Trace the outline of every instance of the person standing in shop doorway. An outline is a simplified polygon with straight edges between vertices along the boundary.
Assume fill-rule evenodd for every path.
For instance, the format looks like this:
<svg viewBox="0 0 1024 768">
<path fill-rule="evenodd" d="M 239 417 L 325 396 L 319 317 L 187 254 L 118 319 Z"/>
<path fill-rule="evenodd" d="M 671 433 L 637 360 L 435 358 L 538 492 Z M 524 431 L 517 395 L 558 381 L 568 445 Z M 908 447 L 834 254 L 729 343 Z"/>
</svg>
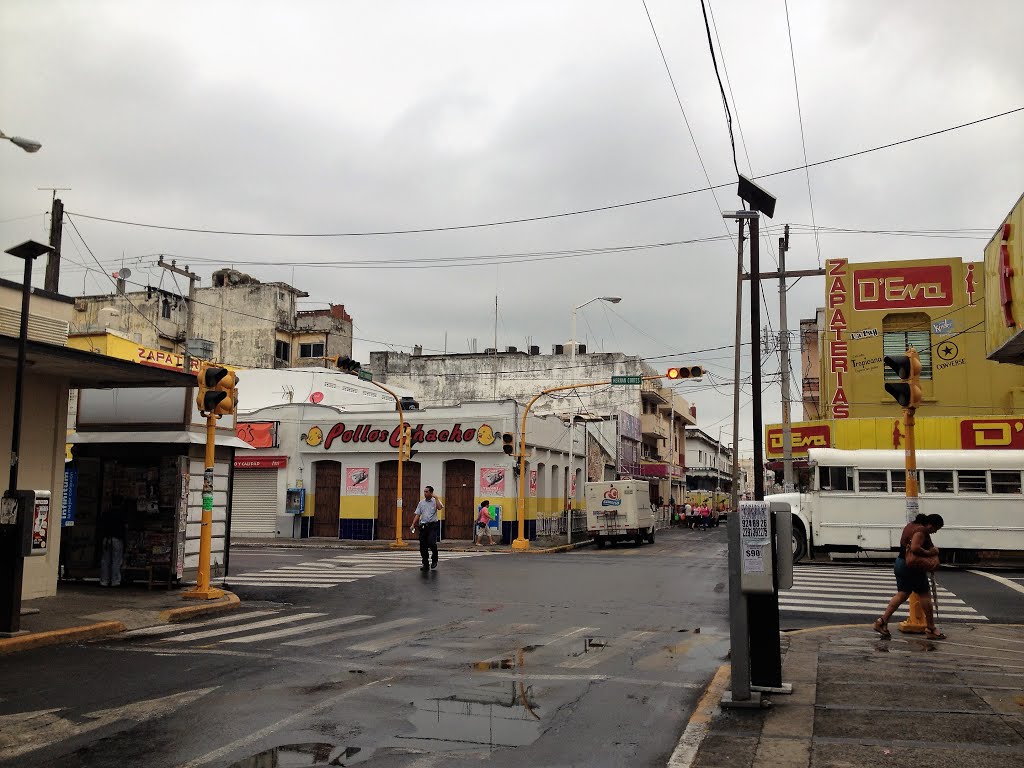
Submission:
<svg viewBox="0 0 1024 768">
<path fill-rule="evenodd" d="M 111 505 L 102 516 L 99 523 L 99 527 L 102 540 L 102 549 L 100 575 L 100 586 L 120 586 L 122 565 L 127 518 L 131 501 L 120 497 L 115 497 Z"/>
<path fill-rule="evenodd" d="M 415 533 L 418 525 L 419 529 L 419 541 L 422 564 L 421 570 L 425 572 L 432 568 L 437 568 L 438 561 L 437 535 L 439 526 L 438 512 L 444 509 L 444 505 L 434 495 L 432 486 L 427 486 L 424 490 L 424 498 L 418 503 L 410 530 Z M 428 550 L 432 557 L 428 565 Z"/>
</svg>

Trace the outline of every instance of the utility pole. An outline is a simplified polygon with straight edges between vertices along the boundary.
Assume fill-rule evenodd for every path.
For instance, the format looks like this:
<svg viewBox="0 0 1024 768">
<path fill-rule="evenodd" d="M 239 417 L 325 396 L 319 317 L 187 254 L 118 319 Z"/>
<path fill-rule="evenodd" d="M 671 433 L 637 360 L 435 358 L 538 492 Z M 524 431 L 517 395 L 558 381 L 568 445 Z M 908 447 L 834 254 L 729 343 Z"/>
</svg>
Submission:
<svg viewBox="0 0 1024 768">
<path fill-rule="evenodd" d="M 193 336 L 194 318 L 194 306 L 195 284 L 200 279 L 198 275 L 190 271 L 187 264 L 184 269 L 176 267 L 176 260 L 172 260 L 169 264 L 163 261 L 163 256 L 159 255 L 157 266 L 169 271 L 183 276 L 189 279 L 189 287 L 187 305 L 186 335 L 183 358 L 183 371 L 191 374 L 191 358 L 188 347 L 188 341 Z"/>
<path fill-rule="evenodd" d="M 783 431 L 784 492 L 791 492 L 794 488 L 791 417 L 791 393 L 790 389 L 791 369 L 787 314 L 787 291 L 785 271 L 785 259 L 789 246 L 789 224 L 784 226 L 784 236 L 779 239 L 779 275 L 780 321 L 781 388 Z"/>
<path fill-rule="evenodd" d="M 738 458 L 740 403 L 740 390 L 742 339 L 742 317 L 743 265 L 744 219 L 738 217 L 738 266 L 736 292 L 736 310 L 734 352 L 734 375 L 732 447 L 733 456 L 732 473 L 732 487 L 730 517 L 739 515 L 739 462 Z M 736 587 L 738 590 L 738 569 L 737 571 Z M 729 568 L 732 569 L 732 561 Z"/>
<path fill-rule="evenodd" d="M 52 200 L 49 244 L 53 250 L 48 255 L 44 279 L 44 290 L 58 294 L 59 282 L 63 213 L 64 209 L 62 201 L 56 197 L 56 191 L 70 191 L 72 188 L 37 188 L 39 191 L 52 191 Z"/>
</svg>

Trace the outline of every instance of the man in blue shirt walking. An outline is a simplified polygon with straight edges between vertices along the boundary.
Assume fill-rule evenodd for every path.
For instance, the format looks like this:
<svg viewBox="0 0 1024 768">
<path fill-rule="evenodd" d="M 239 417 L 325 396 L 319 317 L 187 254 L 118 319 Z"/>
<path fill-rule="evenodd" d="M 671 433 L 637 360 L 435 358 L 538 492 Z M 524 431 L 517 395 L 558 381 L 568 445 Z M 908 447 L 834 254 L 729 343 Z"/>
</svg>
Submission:
<svg viewBox="0 0 1024 768">
<path fill-rule="evenodd" d="M 418 504 L 410 531 L 414 533 L 419 524 L 419 540 L 420 552 L 423 564 L 420 570 L 427 571 L 431 568 L 436 568 L 438 564 L 438 556 L 437 539 L 439 524 L 437 512 L 445 508 L 439 499 L 433 495 L 433 486 L 426 486 L 423 499 Z M 428 565 L 428 549 L 432 556 Z"/>
</svg>

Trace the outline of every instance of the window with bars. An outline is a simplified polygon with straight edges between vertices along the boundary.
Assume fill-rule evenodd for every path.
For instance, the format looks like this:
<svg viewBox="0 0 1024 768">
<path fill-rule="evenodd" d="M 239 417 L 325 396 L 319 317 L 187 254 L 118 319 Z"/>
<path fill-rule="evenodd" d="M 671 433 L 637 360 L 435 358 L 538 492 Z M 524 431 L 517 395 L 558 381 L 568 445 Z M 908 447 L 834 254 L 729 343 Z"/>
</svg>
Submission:
<svg viewBox="0 0 1024 768">
<path fill-rule="evenodd" d="M 930 330 L 898 330 L 892 331 L 886 330 L 883 334 L 883 352 L 885 356 L 906 354 L 907 349 L 912 346 L 917 352 L 922 366 L 920 379 L 932 379 L 932 360 L 930 340 Z M 884 373 L 884 381 L 899 381 L 898 375 L 886 367 Z"/>
</svg>

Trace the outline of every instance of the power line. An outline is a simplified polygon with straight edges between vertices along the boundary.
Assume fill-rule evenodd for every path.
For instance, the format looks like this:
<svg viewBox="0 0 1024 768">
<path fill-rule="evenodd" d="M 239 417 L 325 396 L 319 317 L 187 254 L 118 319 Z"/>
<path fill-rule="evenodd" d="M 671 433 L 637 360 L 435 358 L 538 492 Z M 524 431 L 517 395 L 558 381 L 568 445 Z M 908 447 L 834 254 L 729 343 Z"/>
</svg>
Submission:
<svg viewBox="0 0 1024 768">
<path fill-rule="evenodd" d="M 737 178 L 740 174 L 736 156 L 736 149 L 732 126 L 732 117 L 721 76 L 719 73 L 718 66 L 711 37 L 711 31 L 708 19 L 708 12 L 705 4 L 705 0 L 701 0 L 702 11 L 706 30 L 710 55 L 721 94 L 726 120 L 732 152 L 732 157 L 737 176 Z M 723 57 L 723 68 L 724 66 L 724 55 Z"/>
<path fill-rule="evenodd" d="M 70 212 L 82 218 L 135 227 L 205 234 L 258 237 L 314 238 L 359 237 L 429 233 L 464 230 L 533 222 L 601 212 L 663 201 L 732 186 L 734 181 L 654 197 L 552 214 L 515 218 L 472 224 L 390 230 L 317 233 L 260 232 L 208 229 L 146 223 L 87 214 L 79 212 Z M 892 148 L 969 127 L 1024 111 L 1024 105 L 1009 110 L 941 129 L 876 146 L 756 176 L 755 180 L 768 178 L 824 165 Z"/>
<path fill-rule="evenodd" d="M 822 264 L 819 238 L 816 225 L 813 198 L 808 167 L 806 146 L 801 104 L 799 92 L 794 50 L 788 8 L 788 0 L 784 0 L 784 5 L 792 68 L 797 107 L 801 141 L 803 154 L 805 176 L 808 193 L 812 223 L 815 228 L 815 242 L 817 255 L 818 267 Z"/>
</svg>

